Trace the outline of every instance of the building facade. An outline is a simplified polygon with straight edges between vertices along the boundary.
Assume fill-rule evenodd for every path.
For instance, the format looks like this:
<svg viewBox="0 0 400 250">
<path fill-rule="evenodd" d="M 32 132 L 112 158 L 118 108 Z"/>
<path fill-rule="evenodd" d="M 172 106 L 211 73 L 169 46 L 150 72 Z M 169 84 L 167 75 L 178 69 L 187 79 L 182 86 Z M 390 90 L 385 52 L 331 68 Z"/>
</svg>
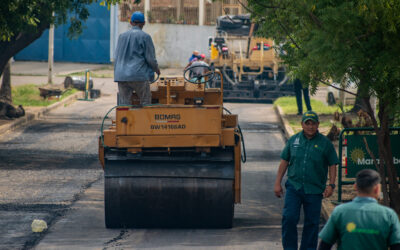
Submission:
<svg viewBox="0 0 400 250">
<path fill-rule="evenodd" d="M 156 50 L 157 58 L 161 67 L 184 67 L 193 50 L 198 50 L 208 55 L 208 37 L 215 35 L 215 23 L 218 16 L 228 14 L 242 14 L 244 9 L 238 0 L 226 0 L 214 2 L 210 0 L 142 0 L 140 4 L 135 4 L 133 0 L 124 0 L 119 4 L 108 9 L 98 3 L 94 3 L 89 6 L 90 16 L 84 24 L 83 34 L 77 39 L 71 40 L 67 37 L 68 23 L 55 28 L 54 51 L 54 61 L 94 63 L 112 63 L 114 56 L 114 52 L 119 35 L 130 28 L 129 21 L 131 14 L 135 11 L 142 11 L 146 17 L 146 24 L 144 30 L 152 36 Z M 48 61 L 48 30 L 41 37 L 14 57 L 14 60 Z"/>
</svg>

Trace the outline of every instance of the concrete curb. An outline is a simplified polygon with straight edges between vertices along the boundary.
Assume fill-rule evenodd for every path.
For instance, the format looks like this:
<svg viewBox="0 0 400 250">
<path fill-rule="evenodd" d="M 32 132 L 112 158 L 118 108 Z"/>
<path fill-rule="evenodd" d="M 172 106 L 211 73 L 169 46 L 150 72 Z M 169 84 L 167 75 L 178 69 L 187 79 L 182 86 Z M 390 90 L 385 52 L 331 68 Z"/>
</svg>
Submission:
<svg viewBox="0 0 400 250">
<path fill-rule="evenodd" d="M 286 140 L 288 140 L 291 136 L 295 134 L 293 130 L 290 126 L 288 120 L 287 120 L 281 107 L 279 106 L 274 106 L 274 109 L 278 117 L 280 122 L 283 129 Z M 329 207 L 329 201 L 325 199 L 323 199 L 322 204 L 321 213 L 324 219 L 326 220 L 330 217 L 331 211 L 328 207 Z"/>
<path fill-rule="evenodd" d="M 63 105 L 67 105 L 73 102 L 78 98 L 84 97 L 82 92 L 78 92 L 76 93 L 71 95 L 58 102 L 52 104 L 46 107 L 44 107 L 39 110 L 32 113 L 29 113 L 24 116 L 14 120 L 9 123 L 2 125 L 0 125 L 0 134 L 3 134 L 7 132 L 7 131 L 11 131 L 26 125 L 42 116 L 55 109 Z"/>
<path fill-rule="evenodd" d="M 281 107 L 279 106 L 274 106 L 274 109 L 278 117 L 283 129 L 286 139 L 288 139 L 293 135 L 295 134 L 293 130 L 289 124 L 288 120 L 287 120 Z"/>
</svg>

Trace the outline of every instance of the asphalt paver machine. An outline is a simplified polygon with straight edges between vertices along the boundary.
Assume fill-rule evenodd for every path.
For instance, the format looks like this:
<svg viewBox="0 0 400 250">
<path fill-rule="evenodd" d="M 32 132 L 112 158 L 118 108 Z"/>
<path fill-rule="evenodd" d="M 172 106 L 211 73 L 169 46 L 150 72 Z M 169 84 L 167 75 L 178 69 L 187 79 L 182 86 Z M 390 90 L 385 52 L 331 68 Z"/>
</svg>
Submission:
<svg viewBox="0 0 400 250">
<path fill-rule="evenodd" d="M 104 170 L 105 182 L 104 186 L 105 220 L 107 228 L 131 227 L 136 228 L 160 228 L 167 227 L 190 228 L 232 228 L 234 204 L 241 202 L 241 160 L 245 160 L 245 154 L 241 153 L 244 146 L 237 115 L 232 114 L 223 108 L 223 88 L 208 88 L 217 73 L 207 68 L 208 73 L 189 79 L 190 72 L 186 70 L 183 77 L 161 77 L 151 85 L 152 105 L 135 105 L 135 99 L 132 105 L 115 107 L 115 119 L 106 130 L 103 121 L 99 143 L 99 158 Z"/>
<path fill-rule="evenodd" d="M 258 37 L 254 35 L 257 25 L 251 22 L 250 15 L 238 15 L 234 16 L 222 16 L 217 19 L 217 28 L 216 37 L 209 37 L 210 57 L 210 65 L 222 71 L 224 80 L 224 101 L 261 102 L 270 102 L 282 96 L 287 96 L 294 95 L 293 85 L 288 79 L 284 65 L 282 65 L 279 55 L 278 48 L 272 39 L 263 37 Z"/>
</svg>

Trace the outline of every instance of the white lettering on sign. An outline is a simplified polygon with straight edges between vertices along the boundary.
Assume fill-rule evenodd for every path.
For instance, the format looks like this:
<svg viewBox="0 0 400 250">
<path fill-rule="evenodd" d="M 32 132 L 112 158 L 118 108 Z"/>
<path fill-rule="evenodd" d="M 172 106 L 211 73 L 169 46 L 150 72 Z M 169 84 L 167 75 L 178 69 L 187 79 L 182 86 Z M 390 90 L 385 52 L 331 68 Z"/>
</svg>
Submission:
<svg viewBox="0 0 400 250">
<path fill-rule="evenodd" d="M 155 114 L 154 116 L 155 120 L 180 120 L 181 118 L 180 114 Z"/>
<path fill-rule="evenodd" d="M 186 127 L 186 125 L 184 124 L 152 124 L 151 126 L 150 124 L 150 129 L 155 130 L 161 130 L 178 129 L 185 129 Z"/>
<path fill-rule="evenodd" d="M 362 159 L 358 159 L 357 162 L 358 165 L 370 165 L 374 164 L 374 163 L 373 159 L 369 159 L 363 158 Z M 400 158 L 393 157 L 393 163 L 396 164 L 400 164 Z M 380 163 L 380 159 L 376 159 L 378 165 Z"/>
</svg>

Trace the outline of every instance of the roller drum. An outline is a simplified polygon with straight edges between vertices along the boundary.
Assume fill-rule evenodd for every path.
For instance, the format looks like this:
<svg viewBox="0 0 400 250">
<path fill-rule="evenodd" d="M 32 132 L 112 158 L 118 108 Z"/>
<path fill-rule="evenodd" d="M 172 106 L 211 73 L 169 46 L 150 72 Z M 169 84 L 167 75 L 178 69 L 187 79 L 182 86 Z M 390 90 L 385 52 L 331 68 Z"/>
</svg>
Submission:
<svg viewBox="0 0 400 250">
<path fill-rule="evenodd" d="M 106 161 L 105 176 L 105 219 L 107 228 L 119 228 L 123 227 L 130 228 L 231 228 L 234 211 L 234 161 L 224 162 L 176 162 L 172 161 L 166 162 L 160 161 L 156 162 L 148 161 Z"/>
</svg>

